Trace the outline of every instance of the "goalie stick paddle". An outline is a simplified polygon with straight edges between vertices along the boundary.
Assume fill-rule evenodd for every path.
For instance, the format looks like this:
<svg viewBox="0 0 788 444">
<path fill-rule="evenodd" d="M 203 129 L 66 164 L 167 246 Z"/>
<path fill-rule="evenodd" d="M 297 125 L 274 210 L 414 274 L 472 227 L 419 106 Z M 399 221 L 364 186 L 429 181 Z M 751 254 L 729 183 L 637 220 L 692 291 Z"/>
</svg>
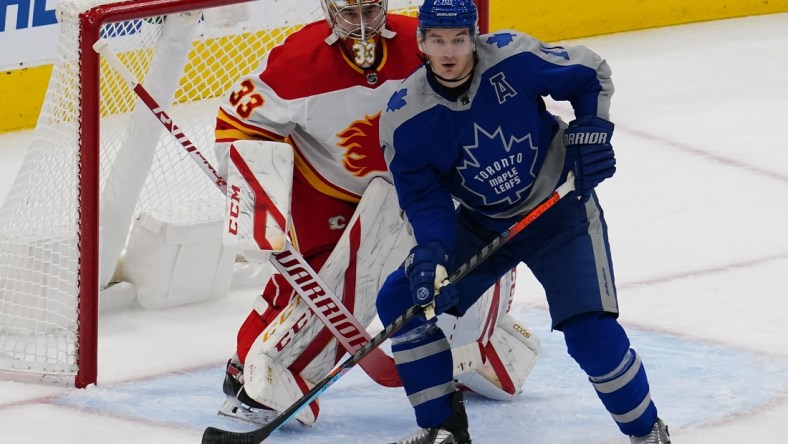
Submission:
<svg viewBox="0 0 788 444">
<path fill-rule="evenodd" d="M 297 293 L 349 354 L 358 353 L 363 344 L 371 340 L 371 336 L 355 317 L 336 296 L 289 241 L 285 238 L 285 247 L 283 251 L 271 255 L 272 263 L 293 287 Z M 100 38 L 93 46 L 94 50 L 103 56 L 107 62 L 125 81 L 171 135 L 181 144 L 188 154 L 219 188 L 223 195 L 227 195 L 227 183 L 169 116 L 116 55 L 110 49 L 106 40 Z M 402 385 L 392 358 L 380 350 L 375 349 L 368 353 L 369 357 L 360 363 L 361 368 L 377 383 L 386 387 L 398 387 Z M 329 299 L 332 304 L 326 304 L 324 299 Z M 298 280 L 292 275 L 298 273 Z M 325 312 L 330 311 L 331 319 Z M 323 308 L 317 305 L 322 302 Z M 341 325 L 342 331 L 337 326 Z"/>
<path fill-rule="evenodd" d="M 298 400 L 267 424 L 255 430 L 248 432 L 234 432 L 211 427 L 206 428 L 203 435 L 202 444 L 259 444 L 344 375 L 357 363 L 373 350 L 378 348 L 387 339 L 404 325 L 420 313 L 424 313 L 426 307 L 414 304 L 398 317 L 358 351 L 333 370 L 323 379 L 316 384 Z M 447 279 L 454 283 L 458 282 L 501 247 L 558 202 L 562 198 L 574 189 L 574 176 L 570 171 L 566 181 L 557 188 L 550 196 L 508 229 L 500 234 L 464 263 Z"/>
</svg>

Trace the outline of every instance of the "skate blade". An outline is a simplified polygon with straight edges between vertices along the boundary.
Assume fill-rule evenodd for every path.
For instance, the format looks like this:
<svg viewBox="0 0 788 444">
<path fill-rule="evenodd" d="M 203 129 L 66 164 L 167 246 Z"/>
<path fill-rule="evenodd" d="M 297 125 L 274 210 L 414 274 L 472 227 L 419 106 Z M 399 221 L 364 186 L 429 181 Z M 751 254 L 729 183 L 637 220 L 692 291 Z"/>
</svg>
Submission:
<svg viewBox="0 0 788 444">
<path fill-rule="evenodd" d="M 453 435 L 449 432 L 444 430 L 426 430 L 422 429 L 417 431 L 406 437 L 396 442 L 390 443 L 388 444 L 454 444 L 455 442 Z"/>
</svg>

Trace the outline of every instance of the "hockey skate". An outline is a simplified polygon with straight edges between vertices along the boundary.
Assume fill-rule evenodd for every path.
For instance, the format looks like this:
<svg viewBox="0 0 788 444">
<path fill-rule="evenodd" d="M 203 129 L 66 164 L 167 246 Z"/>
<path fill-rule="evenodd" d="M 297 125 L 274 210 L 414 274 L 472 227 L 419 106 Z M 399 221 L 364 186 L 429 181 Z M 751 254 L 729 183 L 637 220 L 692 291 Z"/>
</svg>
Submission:
<svg viewBox="0 0 788 444">
<path fill-rule="evenodd" d="M 243 365 L 235 355 L 234 357 L 228 361 L 223 387 L 223 391 L 227 397 L 218 412 L 219 415 L 231 419 L 243 422 L 251 423 L 257 425 L 265 425 L 275 418 L 279 413 L 278 411 L 271 409 L 257 402 L 247 395 L 243 386 Z"/>
<path fill-rule="evenodd" d="M 658 418 L 648 435 L 642 436 L 634 436 L 630 437 L 632 444 L 671 444 L 668 428 L 661 419 Z"/>
<path fill-rule="evenodd" d="M 468 432 L 468 420 L 464 404 L 464 395 L 462 391 L 457 391 L 452 396 L 452 400 L 453 414 L 438 428 L 421 429 L 393 444 L 471 444 L 472 441 Z"/>
</svg>

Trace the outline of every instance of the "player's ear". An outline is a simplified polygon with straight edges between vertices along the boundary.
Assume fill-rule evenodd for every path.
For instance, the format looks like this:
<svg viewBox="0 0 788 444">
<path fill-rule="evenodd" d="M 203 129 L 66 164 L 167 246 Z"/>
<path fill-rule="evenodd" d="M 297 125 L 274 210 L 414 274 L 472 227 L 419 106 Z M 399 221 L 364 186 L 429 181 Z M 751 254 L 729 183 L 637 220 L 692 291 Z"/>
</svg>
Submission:
<svg viewBox="0 0 788 444">
<path fill-rule="evenodd" d="M 417 39 L 418 47 L 421 52 L 426 54 L 424 46 L 424 38 L 425 36 L 421 29 L 417 29 Z"/>
</svg>

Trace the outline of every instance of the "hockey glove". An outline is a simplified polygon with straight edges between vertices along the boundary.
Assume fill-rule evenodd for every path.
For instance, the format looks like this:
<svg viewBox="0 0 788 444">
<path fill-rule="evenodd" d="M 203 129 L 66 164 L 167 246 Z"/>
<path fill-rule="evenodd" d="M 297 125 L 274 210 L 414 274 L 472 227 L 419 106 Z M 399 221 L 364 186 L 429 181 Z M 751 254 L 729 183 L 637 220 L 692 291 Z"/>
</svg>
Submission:
<svg viewBox="0 0 788 444">
<path fill-rule="evenodd" d="M 614 128 L 614 124 L 606 120 L 593 116 L 586 116 L 572 121 L 564 132 L 564 143 L 567 150 L 567 163 L 571 168 L 575 176 L 575 188 L 581 201 L 587 201 L 593 188 L 606 179 L 612 177 L 616 170 L 616 162 L 614 152 L 610 142 Z"/>
<path fill-rule="evenodd" d="M 441 314 L 459 302 L 459 296 L 455 285 L 447 281 L 447 272 L 445 267 L 448 262 L 449 258 L 442 246 L 435 242 L 429 242 L 412 248 L 405 262 L 405 273 L 409 280 L 412 298 L 415 304 L 426 306 L 435 303 L 435 315 Z"/>
</svg>

